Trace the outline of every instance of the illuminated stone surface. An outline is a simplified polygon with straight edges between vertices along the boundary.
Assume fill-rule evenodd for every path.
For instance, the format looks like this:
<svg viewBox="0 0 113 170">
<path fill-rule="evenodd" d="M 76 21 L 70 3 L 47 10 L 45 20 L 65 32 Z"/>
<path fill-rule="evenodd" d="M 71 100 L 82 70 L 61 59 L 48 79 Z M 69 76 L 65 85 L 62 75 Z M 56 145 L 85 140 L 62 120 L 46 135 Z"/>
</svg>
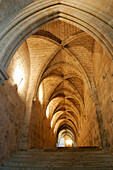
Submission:
<svg viewBox="0 0 113 170">
<path fill-rule="evenodd" d="M 66 0 L 56 1 L 46 0 L 47 1 L 36 0 L 18 1 L 10 0 L 8 2 L 0 1 L 0 36 L 1 40 L 0 45 L 0 85 L 0 112 L 0 160 L 2 160 L 10 155 L 20 149 L 27 149 L 37 147 L 55 147 L 62 138 L 71 138 L 75 147 L 83 146 L 87 147 L 92 146 L 97 146 L 106 149 L 113 149 L 113 63 L 113 9 L 113 0 L 101 0 L 97 1 L 91 0 L 81 0 L 79 3 L 78 0 Z"/>
</svg>

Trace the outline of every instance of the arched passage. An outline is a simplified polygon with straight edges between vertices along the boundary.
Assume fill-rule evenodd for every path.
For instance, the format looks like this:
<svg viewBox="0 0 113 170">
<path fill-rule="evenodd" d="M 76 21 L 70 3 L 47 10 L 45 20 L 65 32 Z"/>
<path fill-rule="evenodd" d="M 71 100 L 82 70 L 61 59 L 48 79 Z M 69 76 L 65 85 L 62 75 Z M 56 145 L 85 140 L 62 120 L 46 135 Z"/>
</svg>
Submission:
<svg viewBox="0 0 113 170">
<path fill-rule="evenodd" d="M 106 21 L 107 19 L 104 20 L 102 16 L 94 15 L 95 13 L 89 9 L 89 12 L 85 7 L 85 3 L 82 8 L 82 6 L 75 4 L 77 3 L 71 3 L 73 4 L 69 5 L 69 1 L 64 2 L 64 1 L 53 1 L 55 2 L 50 1 L 46 1 L 46 3 L 43 3 L 43 8 L 39 5 L 38 1 L 30 6 L 21 12 L 20 13 L 7 27 L 1 34 L 2 39 L 0 48 L 1 50 L 1 59 L 0 57 L 1 64 L 0 69 L 1 67 L 1 81 L 3 84 L 3 80 L 8 78 L 8 76 L 6 72 L 5 71 L 12 57 L 15 52 L 25 39 L 29 37 L 30 35 L 34 33 L 40 28 L 50 22 L 54 20 L 55 21 L 60 19 L 61 20 L 69 23 L 74 25 L 90 34 L 93 37 L 100 42 L 100 43 L 106 50 L 111 58 L 112 58 L 112 36 L 111 31 L 112 33 L 111 23 L 108 24 Z M 105 129 L 103 125 L 102 116 L 101 110 L 99 104 L 100 104 L 95 85 L 94 81 L 92 81 L 91 87 L 93 87 L 92 89 L 93 93 L 91 94 L 92 98 L 95 102 L 97 114 L 98 121 L 102 121 L 100 125 L 99 124 L 101 137 L 102 142 L 102 146 L 106 146 L 106 136 Z M 25 142 L 24 140 L 25 146 L 26 149 L 28 135 L 29 121 L 30 121 L 31 111 L 28 106 L 28 105 L 32 106 L 32 98 L 35 98 L 33 93 L 30 97 L 28 96 L 26 111 L 25 120 L 25 124 L 24 131 L 26 131 L 25 136 L 24 134 Z M 34 93 L 38 88 L 42 74 L 51 60 L 53 56 L 54 55 L 50 55 L 52 56 L 45 65 L 39 75 L 38 78 L 37 82 L 35 82 L 35 88 Z M 104 26 L 100 28 L 98 25 L 100 24 L 100 23 Z M 72 82 L 73 84 L 73 79 L 69 79 L 67 80 Z M 58 51 L 60 50 L 56 49 L 56 53 L 60 52 Z M 72 41 L 74 41 L 73 36 L 72 37 L 71 41 Z M 71 55 L 75 56 L 72 52 Z M 72 98 L 69 95 L 68 98 Z M 10 40 L 7 42 L 8 38 Z M 30 91 L 27 93 L 30 94 Z M 46 11 L 48 11 L 48 15 L 47 13 Z M 106 30 L 108 31 L 104 31 L 104 29 Z M 69 43 L 70 41 L 66 41 Z M 64 45 L 62 46 L 65 46 L 65 42 Z"/>
</svg>

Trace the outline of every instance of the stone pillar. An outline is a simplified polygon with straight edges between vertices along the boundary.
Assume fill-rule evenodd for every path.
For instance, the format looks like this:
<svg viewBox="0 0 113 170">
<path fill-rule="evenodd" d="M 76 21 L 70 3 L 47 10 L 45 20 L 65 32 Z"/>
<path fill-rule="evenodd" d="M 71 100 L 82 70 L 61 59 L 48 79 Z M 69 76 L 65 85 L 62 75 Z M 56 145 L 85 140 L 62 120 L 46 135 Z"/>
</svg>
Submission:
<svg viewBox="0 0 113 170">
<path fill-rule="evenodd" d="M 96 89 L 94 89 L 93 94 L 91 97 L 95 104 L 96 110 L 96 114 L 99 128 L 99 132 L 101 140 L 101 145 L 103 149 L 109 149 L 110 145 L 108 140 L 107 137 L 106 130 L 104 125 L 102 111 L 101 112 L 101 107 L 98 96 Z"/>
<path fill-rule="evenodd" d="M 0 63 L 0 85 L 5 85 L 5 84 L 4 80 L 8 80 L 9 78 L 9 76 L 6 71 L 2 66 Z"/>
</svg>

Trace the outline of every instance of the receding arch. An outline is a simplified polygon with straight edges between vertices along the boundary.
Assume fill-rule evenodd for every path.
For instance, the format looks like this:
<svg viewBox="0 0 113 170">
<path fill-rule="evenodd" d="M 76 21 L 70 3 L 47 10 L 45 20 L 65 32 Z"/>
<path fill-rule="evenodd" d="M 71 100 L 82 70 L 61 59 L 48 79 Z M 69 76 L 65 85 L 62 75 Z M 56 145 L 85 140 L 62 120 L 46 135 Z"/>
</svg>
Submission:
<svg viewBox="0 0 113 170">
<path fill-rule="evenodd" d="M 54 127 L 58 120 L 63 119 L 61 118 L 66 117 L 66 119 L 71 119 L 72 123 L 73 121 L 76 127 L 77 129 L 78 127 L 77 123 L 74 117 L 69 113 L 65 111 L 66 112 L 59 111 L 57 112 L 53 115 L 53 116 L 51 120 L 51 126 Z M 65 114 L 62 114 L 63 113 Z"/>
<path fill-rule="evenodd" d="M 107 37 L 107 31 L 102 33 L 101 34 L 101 30 L 102 29 L 97 26 L 99 22 L 103 24 L 104 23 L 105 28 L 109 28 L 108 29 L 111 34 L 112 29 L 110 25 L 105 22 L 100 18 L 97 15 L 94 25 L 92 25 L 88 21 L 94 18 L 96 17 L 90 12 L 88 14 L 84 9 L 84 11 L 80 9 L 77 5 L 77 10 L 84 13 L 84 17 L 80 15 L 73 16 L 76 14 L 69 14 L 69 12 L 65 11 L 65 10 L 66 8 L 60 8 L 62 4 L 62 7 L 68 5 L 70 10 L 72 8 L 74 9 L 77 4 L 71 3 L 74 4 L 73 7 L 70 6 L 66 3 L 65 5 L 65 2 L 61 1 L 59 5 L 58 1 L 54 1 L 56 2 L 46 1 L 50 3 L 48 4 L 45 3 L 45 9 L 38 6 L 40 4 L 38 3 L 32 4 L 32 5 L 21 12 L 20 13 L 7 27 L 1 34 L 2 39 L 0 47 L 1 53 L 0 62 L 1 60 L 1 65 L 5 71 L 12 57 L 15 52 L 25 39 L 35 32 L 41 27 L 46 24 L 52 21 L 60 18 L 61 20 L 72 23 L 76 25 L 81 28 L 87 32 L 100 42 L 100 43 L 107 51 L 109 55 L 112 59 L 112 53 L 113 55 L 112 48 L 112 38 L 110 38 L 110 33 Z M 48 10 L 48 16 L 46 19 L 47 13 L 43 13 L 46 11 L 46 7 Z M 87 15 L 90 19 L 87 21 L 85 20 Z M 32 19 L 30 18 L 33 18 L 32 23 L 28 22 L 26 22 Z M 34 11 L 32 8 L 32 12 L 30 9 L 31 7 L 35 9 Z M 37 5 L 38 9 L 35 8 L 35 5 Z M 2 70 L 2 75 L 4 76 Z M 54 7 L 51 6 L 53 5 Z M 21 15 L 24 14 L 23 16 Z M 76 22 L 75 20 L 76 17 Z M 9 40 L 8 42 L 6 41 Z M 64 14 L 64 10 L 65 14 Z"/>
<path fill-rule="evenodd" d="M 49 115 L 47 116 L 50 117 L 51 119 L 54 114 L 56 109 L 64 99 L 63 97 L 56 97 L 52 99 L 48 104 L 46 110 L 47 113 L 45 113 Z M 69 111 L 73 113 L 76 120 L 78 120 L 78 115 L 80 115 L 80 112 L 79 111 L 70 100 L 66 99 L 64 100 L 68 102 L 69 102 L 71 106 L 72 107 L 69 107 L 68 113 Z M 48 113 L 47 111 L 48 109 Z"/>
<path fill-rule="evenodd" d="M 66 93 L 68 97 L 69 98 L 73 98 L 77 100 L 79 102 L 80 102 L 81 108 L 84 108 L 84 104 L 82 100 L 81 99 L 81 103 L 80 100 L 77 96 L 76 96 L 74 92 L 68 89 L 63 88 L 59 90 L 58 90 L 53 94 L 50 96 L 50 100 L 52 100 L 54 98 L 60 93 L 64 92 L 64 95 Z"/>
<path fill-rule="evenodd" d="M 58 19 L 59 17 L 68 22 L 72 22 L 77 24 L 74 25 L 77 25 L 85 31 L 89 33 L 94 39 L 98 39 L 98 40 L 102 46 L 106 49 L 112 60 L 113 58 L 113 51 L 111 34 L 109 35 L 105 32 L 101 30 L 97 23 L 102 23 L 106 29 L 107 30 L 109 30 L 109 33 L 112 33 L 112 29 L 111 25 L 106 22 L 98 16 L 97 15 L 92 14 L 91 9 L 90 12 L 87 12 L 87 8 L 85 8 L 85 3 L 82 11 L 82 6 L 78 5 L 77 4 L 72 2 L 71 6 L 70 4 L 69 6 L 69 1 L 65 2 L 61 0 L 60 3 L 57 0 L 53 2 L 51 1 L 46 1 L 46 3 L 41 2 L 43 1 L 35 2 L 33 3 L 19 13 L 11 23 L 2 31 L 1 36 L 2 41 L 1 42 L 0 48 L 1 54 L 2 54 L 0 59 L 2 67 L 6 69 L 11 59 L 18 48 L 22 43 L 27 38 L 39 29 L 39 28 L 53 20 Z M 46 9 L 48 12 L 48 18 L 47 16 Z M 91 19 L 93 20 L 93 24 L 91 23 Z M 71 10 L 67 10 L 66 8 L 70 9 Z M 7 42 L 8 39 L 11 40 Z M 75 23 L 75 19 L 76 17 L 76 21 Z M 43 6 L 40 5 L 43 4 Z M 92 19 L 95 18 L 95 20 Z M 72 11 L 75 10 L 74 12 Z"/>
<path fill-rule="evenodd" d="M 57 141 L 59 136 L 60 137 L 62 134 L 62 133 L 66 131 L 70 133 L 72 136 L 75 142 L 76 140 L 76 135 L 74 131 L 71 126 L 64 124 L 66 125 L 61 125 L 58 130 L 56 135 Z"/>
<path fill-rule="evenodd" d="M 51 100 L 51 98 L 53 95 L 53 91 L 56 91 L 57 87 L 63 83 L 67 82 L 69 86 L 73 89 L 72 92 L 74 94 L 73 92 L 76 91 L 77 92 L 76 96 L 78 97 L 76 98 L 80 98 L 80 101 L 84 104 L 83 98 L 80 93 L 78 89 L 74 86 L 73 85 L 72 83 L 68 81 L 68 78 L 70 78 L 70 74 L 69 74 L 63 77 L 65 78 L 62 78 L 62 76 L 54 74 L 50 74 L 45 77 L 42 76 L 41 83 L 48 78 L 58 78 L 59 79 L 57 84 L 56 85 L 52 90 L 51 88 L 51 91 L 49 99 Z M 71 73 L 71 78 L 74 78 L 74 74 L 72 75 Z M 82 79 L 78 77 L 78 79 L 82 81 Z"/>
<path fill-rule="evenodd" d="M 57 132 L 60 127 L 60 126 L 64 125 L 62 126 L 66 125 L 71 127 L 74 131 L 77 137 L 78 133 L 78 130 L 74 123 L 72 121 L 68 120 L 61 118 L 63 119 L 58 120 L 55 125 L 54 129 L 54 133 L 57 134 Z"/>
</svg>

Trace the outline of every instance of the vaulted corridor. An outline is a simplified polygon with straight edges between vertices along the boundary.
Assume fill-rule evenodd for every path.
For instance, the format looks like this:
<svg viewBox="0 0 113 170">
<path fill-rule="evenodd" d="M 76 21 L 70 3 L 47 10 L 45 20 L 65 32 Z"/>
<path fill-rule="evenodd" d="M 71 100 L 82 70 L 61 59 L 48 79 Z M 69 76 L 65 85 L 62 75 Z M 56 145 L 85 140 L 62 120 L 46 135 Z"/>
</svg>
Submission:
<svg viewBox="0 0 113 170">
<path fill-rule="evenodd" d="M 107 0 L 90 4 L 87 0 L 78 2 L 77 0 L 72 1 L 66 0 L 55 1 L 49 0 L 44 1 L 38 0 L 31 2 L 31 0 L 24 2 L 21 0 L 15 2 L 16 8 L 12 2 L 9 6 L 9 11 L 6 12 L 7 5 L 4 1 L 0 1 L 0 9 L 2 13 L 1 18 L 0 36 L 1 40 L 0 45 L 0 162 L 10 157 L 18 151 L 25 150 L 25 156 L 35 152 L 35 147 L 37 155 L 39 150 L 45 154 L 47 148 L 51 150 L 56 154 L 61 148 L 62 152 L 68 152 L 81 154 L 82 150 L 86 155 L 91 148 L 91 154 L 93 155 L 102 153 L 102 156 L 107 153 L 111 155 L 109 161 L 112 162 L 113 141 L 113 27 L 113 15 L 110 6 L 113 7 L 112 0 L 108 2 Z M 112 163 L 105 165 L 113 167 Z M 94 166 L 92 164 L 90 168 Z M 12 13 L 10 12 L 12 8 Z"/>
</svg>

